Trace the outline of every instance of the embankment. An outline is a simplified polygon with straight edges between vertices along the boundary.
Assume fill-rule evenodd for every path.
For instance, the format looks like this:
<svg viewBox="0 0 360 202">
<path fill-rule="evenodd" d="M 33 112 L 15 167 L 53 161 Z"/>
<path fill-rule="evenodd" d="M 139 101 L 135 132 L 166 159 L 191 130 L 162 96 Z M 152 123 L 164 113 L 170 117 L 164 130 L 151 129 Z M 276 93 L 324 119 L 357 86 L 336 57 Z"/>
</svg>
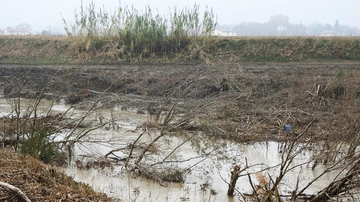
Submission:
<svg viewBox="0 0 360 202">
<path fill-rule="evenodd" d="M 103 38 L 92 41 L 88 39 L 74 38 L 70 38 L 62 36 L 55 37 L 29 36 L 24 37 L 14 36 L 0 36 L 0 63 L 41 64 L 105 64 L 128 63 L 186 63 L 193 62 L 210 64 L 215 63 L 259 62 L 312 62 L 335 61 L 360 61 L 360 37 L 232 37 L 212 37 L 202 41 L 203 45 L 199 45 L 197 50 L 185 49 L 175 53 L 157 52 L 153 54 L 141 54 L 124 57 L 124 52 L 118 46 L 115 38 L 109 39 Z"/>
</svg>

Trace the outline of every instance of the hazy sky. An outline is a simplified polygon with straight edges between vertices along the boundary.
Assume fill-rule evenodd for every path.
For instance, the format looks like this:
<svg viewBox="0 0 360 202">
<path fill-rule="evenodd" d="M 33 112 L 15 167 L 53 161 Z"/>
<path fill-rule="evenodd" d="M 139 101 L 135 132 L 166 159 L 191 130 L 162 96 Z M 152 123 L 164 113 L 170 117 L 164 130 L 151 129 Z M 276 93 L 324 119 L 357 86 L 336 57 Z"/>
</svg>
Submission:
<svg viewBox="0 0 360 202">
<path fill-rule="evenodd" d="M 104 6 L 106 10 L 114 10 L 121 2 L 121 5 L 132 5 L 140 11 L 148 4 L 153 10 L 157 8 L 160 14 L 168 14 L 169 9 L 177 5 L 178 10 L 187 7 L 193 7 L 194 3 L 200 4 L 200 9 L 205 9 L 206 6 L 213 8 L 214 12 L 217 16 L 218 24 L 236 24 L 244 21 L 251 22 L 267 22 L 271 16 L 278 14 L 288 15 L 291 23 L 301 23 L 308 25 L 315 21 L 324 24 L 334 25 L 337 19 L 340 24 L 354 26 L 360 28 L 360 0 L 199 0 L 195 1 L 187 0 L 124 0 L 120 1 L 116 0 L 93 0 L 96 6 Z M 0 29 L 4 29 L 7 27 L 14 27 L 19 24 L 26 23 L 32 26 L 33 30 L 39 31 L 53 27 L 63 28 L 62 17 L 73 22 L 75 8 L 80 8 L 81 0 L 2 0 L 0 4 Z M 88 0 L 82 0 L 86 6 L 89 2 Z"/>
</svg>

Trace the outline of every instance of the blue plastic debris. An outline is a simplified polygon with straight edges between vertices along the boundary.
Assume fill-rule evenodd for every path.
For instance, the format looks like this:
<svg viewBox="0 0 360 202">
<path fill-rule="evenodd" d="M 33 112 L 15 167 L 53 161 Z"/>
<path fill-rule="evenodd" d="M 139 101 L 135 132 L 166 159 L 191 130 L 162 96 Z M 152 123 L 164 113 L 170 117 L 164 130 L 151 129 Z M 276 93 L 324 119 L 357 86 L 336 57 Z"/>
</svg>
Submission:
<svg viewBox="0 0 360 202">
<path fill-rule="evenodd" d="M 291 127 L 290 125 L 289 125 L 285 125 L 284 127 L 284 131 L 288 133 L 289 131 L 290 133 Z"/>
</svg>

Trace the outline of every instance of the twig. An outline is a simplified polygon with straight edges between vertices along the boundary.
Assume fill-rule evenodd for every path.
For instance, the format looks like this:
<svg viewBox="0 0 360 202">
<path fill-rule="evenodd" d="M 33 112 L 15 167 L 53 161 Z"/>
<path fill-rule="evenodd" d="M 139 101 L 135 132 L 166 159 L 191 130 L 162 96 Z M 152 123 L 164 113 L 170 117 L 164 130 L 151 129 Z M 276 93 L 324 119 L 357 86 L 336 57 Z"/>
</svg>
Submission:
<svg viewBox="0 0 360 202">
<path fill-rule="evenodd" d="M 176 150 L 188 141 L 192 139 L 194 136 L 192 136 L 190 137 L 174 148 L 162 161 L 155 163 L 150 166 L 153 166 L 158 164 L 162 164 L 167 161 L 165 160 L 170 157 Z"/>
<path fill-rule="evenodd" d="M 128 164 L 130 158 L 131 158 L 134 147 L 137 142 L 147 131 L 147 129 L 146 129 L 142 132 L 144 133 L 141 133 L 138 137 L 131 145 L 131 149 L 127 159 L 125 163 L 125 166 L 124 167 L 126 168 Z"/>
</svg>

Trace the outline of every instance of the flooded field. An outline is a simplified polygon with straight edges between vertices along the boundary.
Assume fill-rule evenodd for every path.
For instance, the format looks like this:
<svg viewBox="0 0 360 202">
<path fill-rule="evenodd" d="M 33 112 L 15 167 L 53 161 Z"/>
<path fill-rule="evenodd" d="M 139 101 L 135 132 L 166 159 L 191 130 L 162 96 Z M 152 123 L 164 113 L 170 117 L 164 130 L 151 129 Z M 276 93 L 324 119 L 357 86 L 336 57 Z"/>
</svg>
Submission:
<svg viewBox="0 0 360 202">
<path fill-rule="evenodd" d="M 299 144 L 290 152 L 285 151 L 289 144 L 273 142 L 264 142 L 241 144 L 226 140 L 216 139 L 209 139 L 202 132 L 188 132 L 188 134 L 173 132 L 161 138 L 153 145 L 153 149 L 147 153 L 142 164 L 146 166 L 137 168 L 134 163 L 125 169 L 125 166 L 131 147 L 142 133 L 146 133 L 136 142 L 133 152 L 133 158 L 139 156 L 142 148 L 161 134 L 159 130 L 150 128 L 146 130 L 141 126 L 149 121 L 147 114 L 138 114 L 136 109 L 122 110 L 120 106 L 110 109 L 102 109 L 100 113 L 88 114 L 85 121 L 87 128 L 79 128 L 71 137 L 83 136 L 71 147 L 72 152 L 71 163 L 66 167 L 58 168 L 77 181 L 87 183 L 97 191 L 105 193 L 109 196 L 125 201 L 242 201 L 241 194 L 250 194 L 254 191 L 250 183 L 250 179 L 254 185 L 261 185 L 262 178 L 270 182 L 269 176 L 276 178 L 287 154 L 297 154 L 288 166 L 287 173 L 279 186 L 279 192 L 285 195 L 290 194 L 297 186 L 301 188 L 306 186 L 314 179 L 319 178 L 307 188 L 304 194 L 314 195 L 334 180 L 339 172 L 336 168 L 332 172 L 322 173 L 328 168 L 324 165 L 314 166 L 313 154 L 317 146 L 305 143 Z M 38 107 L 38 114 L 47 113 L 50 107 L 53 114 L 67 112 L 70 119 L 76 119 L 86 114 L 88 110 L 72 109 L 61 101 L 54 103 L 47 101 L 42 101 Z M 230 174 L 236 164 L 243 168 L 247 167 L 237 181 L 236 196 L 232 198 L 227 196 L 228 184 L 230 180 Z M 15 99 L 0 99 L 0 109 L 4 114 L 12 112 L 11 105 Z M 172 182 L 164 176 L 168 170 L 181 172 L 181 182 Z M 153 179 L 142 177 L 141 173 L 147 165 L 151 176 L 151 170 L 155 170 Z M 66 129 L 55 135 L 57 140 L 62 141 L 72 130 Z M 28 106 L 31 100 L 21 99 L 23 106 Z"/>
<path fill-rule="evenodd" d="M 346 197 L 354 200 L 358 196 L 359 150 L 360 141 L 358 129 L 360 121 L 359 104 L 359 67 L 358 63 L 340 64 L 321 63 L 317 64 L 295 64 L 225 64 L 208 67 L 203 65 L 158 65 L 118 66 L 114 65 L 30 66 L 2 65 L 0 77 L 0 84 L 4 98 L 0 99 L 1 123 L 1 135 L 3 146 L 14 147 L 21 145 L 20 151 L 48 163 L 57 162 L 60 170 L 78 181 L 87 183 L 96 190 L 122 201 L 245 201 L 250 200 L 265 201 L 269 196 L 273 200 L 308 200 L 319 201 L 327 199 L 341 200 Z M 234 197 L 228 197 L 229 186 L 234 188 Z M 290 131 L 283 130 L 285 125 L 292 126 Z M 57 149 L 64 152 L 57 156 Z"/>
<path fill-rule="evenodd" d="M 139 177 L 134 174 L 127 174 L 121 165 L 103 169 L 79 169 L 74 166 L 63 169 L 65 172 L 76 180 L 90 184 L 95 190 L 104 192 L 109 195 L 127 201 L 131 201 L 136 198 L 139 201 L 215 201 L 223 200 L 232 201 L 242 201 L 238 197 L 230 198 L 226 195 L 230 178 L 230 172 L 233 168 L 233 165 L 243 163 L 245 158 L 248 158 L 248 165 L 259 165 L 247 171 L 254 173 L 265 168 L 275 167 L 260 173 L 273 175 L 277 174 L 281 156 L 278 152 L 276 142 L 250 145 L 227 145 L 225 149 L 227 154 L 233 154 L 232 160 L 219 160 L 220 155 L 214 155 L 196 166 L 192 168 L 192 172 L 187 175 L 184 183 L 178 183 L 164 182 L 160 183 Z M 297 177 L 301 179 L 300 187 L 304 186 L 323 172 L 325 168 L 322 165 L 311 171 L 311 166 L 306 164 L 291 171 L 288 175 L 281 187 L 281 192 L 285 194 L 289 193 L 294 189 Z M 317 191 L 327 186 L 336 176 L 332 173 L 328 173 L 310 187 L 306 193 L 315 195 Z M 252 189 L 249 183 L 247 176 L 245 175 L 237 181 L 237 190 L 243 193 L 251 193 Z M 293 162 L 293 166 L 310 161 L 306 153 Z M 179 153 L 188 159 L 197 154 L 187 150 L 180 149 Z M 256 184 L 260 184 L 254 174 L 252 181 Z M 196 162 L 189 162 L 181 165 L 185 167 Z M 204 189 L 205 185 L 209 189 Z"/>
</svg>

